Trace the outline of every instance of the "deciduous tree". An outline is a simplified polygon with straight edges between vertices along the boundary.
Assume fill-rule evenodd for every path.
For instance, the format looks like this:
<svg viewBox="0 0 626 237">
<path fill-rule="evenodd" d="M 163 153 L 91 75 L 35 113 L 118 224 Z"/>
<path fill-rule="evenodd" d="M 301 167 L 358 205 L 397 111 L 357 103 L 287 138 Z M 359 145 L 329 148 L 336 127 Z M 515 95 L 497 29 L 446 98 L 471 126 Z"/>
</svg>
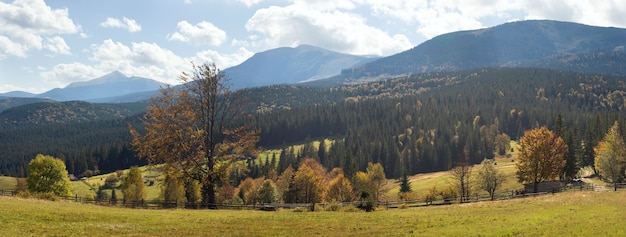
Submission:
<svg viewBox="0 0 626 237">
<path fill-rule="evenodd" d="M 27 183 L 28 189 L 30 192 L 37 193 L 51 193 L 58 196 L 67 196 L 71 195 L 71 185 L 66 167 L 62 160 L 50 156 L 38 154 L 29 164 Z"/>
<path fill-rule="evenodd" d="M 139 201 L 145 200 L 147 194 L 145 184 L 142 177 L 140 169 L 135 166 L 130 168 L 127 175 L 122 178 L 122 192 L 124 196 L 124 200 L 127 201 L 133 202 L 134 206 Z"/>
<path fill-rule="evenodd" d="M 481 162 L 482 166 L 478 173 L 478 177 L 477 181 L 480 188 L 488 192 L 492 201 L 495 199 L 495 194 L 497 189 L 499 188 L 506 178 L 505 174 L 497 169 L 496 168 L 493 161 L 488 159 L 486 159 Z"/>
<path fill-rule="evenodd" d="M 231 165 L 239 160 L 256 156 L 256 143 L 258 139 L 258 131 L 249 129 L 245 126 L 235 125 L 235 119 L 242 115 L 245 89 L 233 92 L 229 89 L 228 80 L 223 73 L 213 64 L 204 64 L 200 66 L 194 65 L 192 73 L 183 72 L 180 79 L 185 87 L 180 89 L 168 86 L 162 89 L 160 95 L 153 98 L 144 118 L 145 130 L 144 134 L 131 127 L 133 138 L 132 145 L 141 157 L 146 157 L 151 163 L 165 163 L 181 171 L 185 176 L 198 181 L 202 186 L 205 203 L 214 204 L 216 195 L 216 185 L 221 181 L 227 179 Z"/>
<path fill-rule="evenodd" d="M 327 198 L 326 196 L 327 201 L 332 201 L 347 202 L 355 200 L 354 190 L 353 186 L 349 179 L 345 177 L 342 171 L 338 172 L 341 168 L 336 168 L 332 171 L 337 173 L 333 179 L 329 182 L 328 189 Z"/>
<path fill-rule="evenodd" d="M 596 155 L 595 160 L 595 168 L 602 177 L 613 183 L 615 192 L 617 190 L 617 184 L 623 180 L 626 161 L 626 148 L 623 140 L 621 137 L 619 130 L 619 125 L 616 121 L 614 124 L 605 135 L 604 138 L 594 149 Z"/>
<path fill-rule="evenodd" d="M 460 194 L 461 202 L 469 201 L 471 190 L 470 188 L 472 170 L 472 166 L 468 160 L 458 162 L 454 168 L 452 168 L 451 173 L 457 188 L 457 193 Z"/>
<path fill-rule="evenodd" d="M 325 168 L 314 159 L 312 158 L 304 158 L 295 174 L 293 182 L 297 193 L 297 200 L 300 202 L 311 203 L 313 207 L 314 204 L 323 201 L 326 193 L 326 178 L 327 174 Z"/>
<path fill-rule="evenodd" d="M 518 170 L 517 175 L 519 182 L 527 184 L 533 184 L 533 191 L 537 192 L 539 183 L 552 180 L 558 179 L 566 163 L 564 158 L 567 151 L 567 146 L 563 139 L 543 126 L 544 127 L 526 131 L 520 141 L 519 157 L 516 165 Z"/>
<path fill-rule="evenodd" d="M 181 202 L 183 203 L 187 201 L 186 199 L 186 195 L 184 182 L 184 178 L 182 175 L 181 171 L 175 169 L 166 165 L 164 172 L 164 177 L 161 183 L 161 196 L 165 202 L 172 202 L 176 203 Z"/>
</svg>

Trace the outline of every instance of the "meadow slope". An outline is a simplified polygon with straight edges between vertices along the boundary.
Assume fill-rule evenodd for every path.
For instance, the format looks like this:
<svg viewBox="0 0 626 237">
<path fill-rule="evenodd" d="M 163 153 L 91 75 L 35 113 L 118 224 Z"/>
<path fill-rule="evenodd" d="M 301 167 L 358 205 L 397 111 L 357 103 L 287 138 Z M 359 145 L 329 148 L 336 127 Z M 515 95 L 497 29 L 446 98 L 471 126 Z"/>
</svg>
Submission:
<svg viewBox="0 0 626 237">
<path fill-rule="evenodd" d="M 626 197 L 624 192 L 567 192 L 529 198 L 431 207 L 386 210 L 368 213 L 362 212 L 319 212 L 311 213 L 286 210 L 275 212 L 219 210 L 153 210 L 105 207 L 86 204 L 21 199 L 12 197 L 0 197 L 0 228 L 5 236 L 228 236 L 626 236 L 626 230 L 623 226 L 626 219 Z"/>
</svg>

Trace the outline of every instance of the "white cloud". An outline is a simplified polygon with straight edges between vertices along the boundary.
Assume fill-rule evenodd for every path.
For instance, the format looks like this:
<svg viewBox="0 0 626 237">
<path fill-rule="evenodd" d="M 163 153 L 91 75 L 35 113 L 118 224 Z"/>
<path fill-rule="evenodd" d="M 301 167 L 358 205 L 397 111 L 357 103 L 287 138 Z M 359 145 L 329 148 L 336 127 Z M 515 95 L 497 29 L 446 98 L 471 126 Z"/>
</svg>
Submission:
<svg viewBox="0 0 626 237">
<path fill-rule="evenodd" d="M 62 37 L 58 36 L 56 36 L 52 37 L 46 38 L 46 42 L 44 44 L 44 48 L 45 48 L 52 52 L 57 53 L 68 55 L 72 53 L 70 53 L 70 48 L 66 43 Z"/>
<path fill-rule="evenodd" d="M 408 49 L 412 45 L 406 36 L 400 34 L 392 36 L 382 30 L 368 25 L 363 17 L 353 14 L 336 10 L 320 10 L 308 8 L 303 5 L 292 5 L 285 7 L 271 7 L 257 10 L 255 14 L 246 22 L 246 30 L 253 32 L 258 32 L 265 36 L 262 43 L 265 47 L 272 48 L 283 46 L 295 46 L 301 44 L 309 44 L 337 51 L 354 54 L 387 55 Z"/>
<path fill-rule="evenodd" d="M 114 18 L 113 18 L 108 17 L 104 22 L 100 23 L 100 26 L 107 28 L 118 28 L 125 29 L 132 33 L 141 31 L 141 25 L 138 24 L 134 19 L 130 19 L 125 17 L 124 16 L 122 20 Z"/>
<path fill-rule="evenodd" d="M 226 32 L 217 27 L 210 22 L 202 21 L 196 25 L 192 25 L 186 21 L 182 21 L 177 24 L 178 31 L 168 36 L 168 40 L 173 41 L 179 41 L 188 43 L 194 45 L 205 45 L 218 46 L 222 44 L 226 39 Z"/>
<path fill-rule="evenodd" d="M 607 26 L 626 27 L 626 19 L 624 16 L 624 11 L 626 8 L 626 1 L 613 0 L 601 1 L 584 0 L 574 1 L 557 0 L 544 3 L 529 1 L 521 1 L 520 6 L 524 8 L 527 15 L 526 19 L 551 19 L 565 21 L 570 21 L 579 22 L 585 24 L 600 26 Z"/>
<path fill-rule="evenodd" d="M 0 33 L 0 39 L 4 45 L 0 47 L 0 58 L 9 56 L 26 57 L 29 50 L 34 49 L 38 50 L 44 48 L 42 35 L 72 34 L 80 32 L 80 26 L 75 24 L 69 17 L 68 9 L 52 9 L 42 0 L 17 0 L 9 4 L 0 1 Z M 56 37 L 51 38 L 56 40 Z"/>
<path fill-rule="evenodd" d="M 12 41 L 8 38 L 4 36 L 0 35 L 0 60 L 4 59 L 10 56 L 25 57 L 26 57 L 26 53 L 27 49 L 22 45 L 14 42 Z"/>
<path fill-rule="evenodd" d="M 171 51 L 161 47 L 155 43 L 139 42 L 134 42 L 128 45 L 108 39 L 99 44 L 91 45 L 91 51 L 90 63 L 77 62 L 71 63 L 59 64 L 50 69 L 40 69 L 40 76 L 48 82 L 61 87 L 73 82 L 86 80 L 95 78 L 117 70 L 127 75 L 147 77 L 167 83 L 174 84 L 181 83 L 178 79 L 180 72 L 191 70 L 191 62 L 200 63 L 214 63 L 222 69 L 239 64 L 254 54 L 248 50 L 242 47 L 234 53 L 223 55 L 217 52 L 209 50 L 200 52 L 191 57 L 185 58 L 177 55 Z"/>
<path fill-rule="evenodd" d="M 215 63 L 218 68 L 223 69 L 241 64 L 243 62 L 254 55 L 254 53 L 250 51 L 245 48 L 241 47 L 235 53 L 231 54 L 224 55 L 212 50 L 208 50 L 196 53 L 196 57 L 189 59 L 197 63 L 204 63 L 206 62 L 211 63 Z"/>
<path fill-rule="evenodd" d="M 237 0 L 240 2 L 247 6 L 247 7 L 251 7 L 264 1 L 265 0 Z"/>
</svg>

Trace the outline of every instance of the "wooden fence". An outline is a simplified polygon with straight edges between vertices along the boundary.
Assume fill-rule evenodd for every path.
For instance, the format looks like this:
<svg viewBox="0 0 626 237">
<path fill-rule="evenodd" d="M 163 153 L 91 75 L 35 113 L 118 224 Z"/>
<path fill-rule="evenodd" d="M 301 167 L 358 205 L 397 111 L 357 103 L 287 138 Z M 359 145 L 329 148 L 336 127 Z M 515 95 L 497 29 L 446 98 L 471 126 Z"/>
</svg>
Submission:
<svg viewBox="0 0 626 237">
<path fill-rule="evenodd" d="M 166 202 L 162 201 L 147 201 L 149 200 L 133 201 L 104 199 L 84 198 L 76 195 L 74 196 L 59 197 L 60 199 L 68 201 L 107 206 L 133 208 L 158 209 L 171 209 L 175 208 L 198 209 L 221 209 L 244 210 L 273 210 L 280 209 L 309 208 L 311 203 L 286 203 L 264 204 L 247 205 L 239 204 L 219 204 L 197 203 Z M 418 207 L 436 205 L 446 205 L 456 203 L 460 203 L 460 198 L 450 199 L 419 199 L 400 201 L 387 201 L 383 200 L 376 203 L 378 207 L 391 208 Z M 522 190 L 506 190 L 495 195 L 495 200 L 501 200 L 530 197 L 535 196 L 550 194 L 550 192 L 533 193 L 526 193 Z M 582 184 L 580 185 L 564 187 L 560 192 L 591 191 L 596 190 L 593 184 Z M 463 201 L 465 203 L 487 201 L 492 199 L 487 195 L 473 195 Z M 17 196 L 19 191 L 13 190 L 4 190 L 0 189 L 0 196 Z M 353 202 L 345 202 L 341 203 L 342 206 L 351 205 L 357 206 L 363 202 L 358 201 Z M 328 205 L 335 205 L 326 203 L 318 203 L 319 207 L 324 208 Z M 626 188 L 626 183 L 622 183 L 617 187 L 622 188 Z"/>
</svg>

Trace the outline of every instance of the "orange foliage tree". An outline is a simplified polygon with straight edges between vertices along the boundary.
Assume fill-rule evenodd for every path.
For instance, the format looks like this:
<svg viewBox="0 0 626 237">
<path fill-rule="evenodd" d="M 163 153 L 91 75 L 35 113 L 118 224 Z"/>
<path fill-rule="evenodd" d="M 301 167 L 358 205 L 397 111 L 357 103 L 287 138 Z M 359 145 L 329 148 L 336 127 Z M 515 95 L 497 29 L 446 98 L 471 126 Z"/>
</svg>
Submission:
<svg viewBox="0 0 626 237">
<path fill-rule="evenodd" d="M 204 196 L 202 201 L 211 205 L 216 203 L 216 185 L 221 181 L 227 182 L 228 172 L 239 159 L 256 156 L 256 143 L 258 139 L 258 131 L 250 130 L 245 126 L 239 126 L 235 125 L 235 119 L 242 115 L 244 98 L 243 91 L 230 91 L 225 75 L 217 69 L 215 65 L 204 64 L 199 66 L 193 65 L 193 71 L 189 73 L 183 72 L 180 79 L 185 88 L 175 88 L 168 86 L 162 89 L 160 95 L 151 99 L 151 103 L 144 117 L 145 133 L 141 134 L 139 130 L 130 127 L 133 138 L 132 145 L 140 157 L 145 157 L 152 163 L 165 163 L 169 166 L 182 172 L 183 176 L 197 181 L 201 184 Z"/>
<path fill-rule="evenodd" d="M 566 162 L 564 158 L 567 151 L 567 146 L 563 139 L 544 126 L 543 127 L 526 131 L 520 141 L 519 157 L 516 165 L 518 170 L 517 175 L 519 182 L 526 184 L 533 184 L 533 191 L 537 192 L 539 183 L 546 181 L 554 180 L 559 178 L 559 174 L 562 172 Z"/>
</svg>

